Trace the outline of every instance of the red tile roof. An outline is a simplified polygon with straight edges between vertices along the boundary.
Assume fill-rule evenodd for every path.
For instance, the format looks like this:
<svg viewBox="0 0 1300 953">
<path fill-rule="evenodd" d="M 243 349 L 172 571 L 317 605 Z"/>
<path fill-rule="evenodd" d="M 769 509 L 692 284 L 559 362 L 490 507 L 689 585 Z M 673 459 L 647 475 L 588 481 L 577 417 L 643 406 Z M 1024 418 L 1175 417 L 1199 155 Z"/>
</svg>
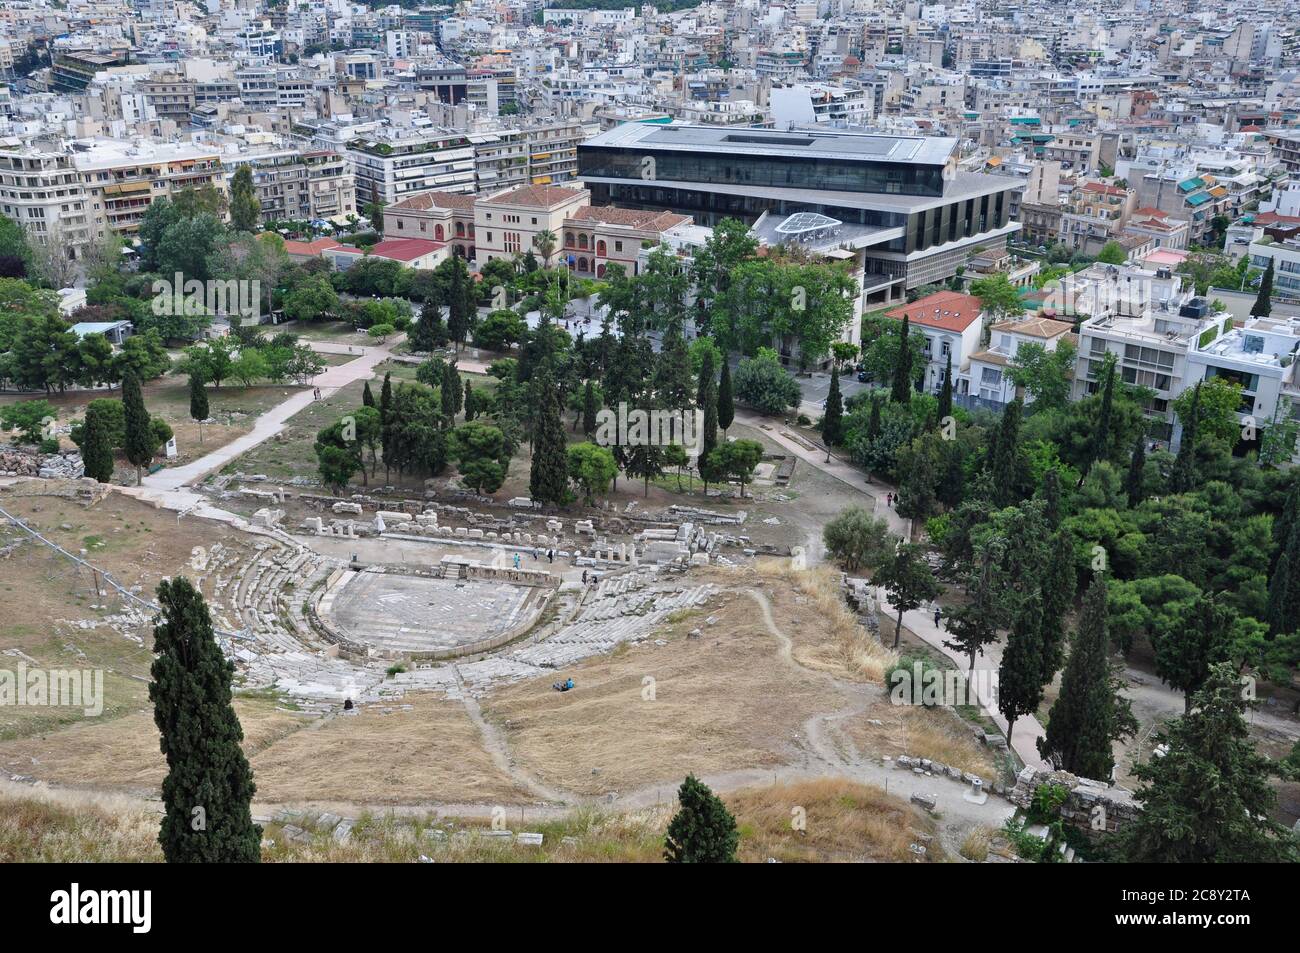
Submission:
<svg viewBox="0 0 1300 953">
<path fill-rule="evenodd" d="M 956 332 L 962 332 L 978 319 L 982 309 L 979 299 L 971 295 L 950 291 L 946 291 L 933 294 L 909 304 L 888 311 L 884 316 L 901 321 L 906 314 L 912 324 Z"/>
<path fill-rule="evenodd" d="M 341 243 L 329 238 L 319 238 L 311 242 L 305 242 L 286 240 L 284 244 L 284 251 L 291 256 L 310 257 L 319 256 L 322 252 L 331 248 L 336 247 Z"/>
<path fill-rule="evenodd" d="M 370 248 L 369 255 L 400 261 L 411 261 L 444 247 L 445 243 L 416 238 L 400 238 L 381 241 Z M 344 252 L 365 255 L 365 249 L 356 248 L 339 248 Z"/>
<path fill-rule="evenodd" d="M 583 196 L 584 190 L 546 185 L 530 185 L 517 188 L 493 196 L 485 200 L 489 203 L 518 205 L 548 208 L 563 204 Z"/>
<path fill-rule="evenodd" d="M 387 207 L 387 211 L 423 211 L 435 207 L 472 211 L 476 199 L 475 195 L 439 192 L 427 192 L 410 197 Z"/>
</svg>

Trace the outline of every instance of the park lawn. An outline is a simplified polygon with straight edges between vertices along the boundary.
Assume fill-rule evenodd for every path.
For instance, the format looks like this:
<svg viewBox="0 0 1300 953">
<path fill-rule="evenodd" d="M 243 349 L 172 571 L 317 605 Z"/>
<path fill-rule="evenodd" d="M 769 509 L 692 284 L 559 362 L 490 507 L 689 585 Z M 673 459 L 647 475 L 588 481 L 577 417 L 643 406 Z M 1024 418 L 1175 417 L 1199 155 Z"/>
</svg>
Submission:
<svg viewBox="0 0 1300 953">
<path fill-rule="evenodd" d="M 314 446 L 318 432 L 338 420 L 341 416 L 362 406 L 362 395 L 365 381 L 357 380 L 346 385 L 324 400 L 312 402 L 288 420 L 280 434 L 245 453 L 227 465 L 222 472 L 233 473 L 241 471 L 247 474 L 264 474 L 273 479 L 286 481 L 294 477 L 317 479 L 317 462 Z"/>
<path fill-rule="evenodd" d="M 282 333 L 291 333 L 306 341 L 320 341 L 336 343 L 356 344 L 365 346 L 373 343 L 365 331 L 358 331 L 349 323 L 342 321 L 331 321 L 309 322 L 291 321 L 275 325 L 264 325 L 261 329 L 264 335 L 272 336 Z"/>
</svg>

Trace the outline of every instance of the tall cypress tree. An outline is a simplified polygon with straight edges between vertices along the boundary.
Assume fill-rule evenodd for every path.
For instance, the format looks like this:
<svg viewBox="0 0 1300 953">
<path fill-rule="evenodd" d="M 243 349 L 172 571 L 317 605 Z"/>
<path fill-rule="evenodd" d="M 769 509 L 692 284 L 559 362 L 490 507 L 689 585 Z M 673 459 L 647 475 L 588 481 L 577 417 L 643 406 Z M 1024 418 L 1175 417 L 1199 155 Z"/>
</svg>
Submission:
<svg viewBox="0 0 1300 953">
<path fill-rule="evenodd" d="M 968 672 L 972 671 L 976 656 L 984 653 L 984 647 L 997 641 L 999 627 L 1003 621 L 1004 607 L 998 589 L 992 554 L 986 551 L 979 573 L 968 586 L 970 600 L 950 610 L 945 626 L 953 638 L 945 640 L 944 645 L 969 656 Z"/>
<path fill-rule="evenodd" d="M 1290 535 L 1269 577 L 1268 596 L 1265 620 L 1270 638 L 1300 629 L 1300 521 L 1292 524 Z"/>
<path fill-rule="evenodd" d="M 877 395 L 873 393 L 870 398 L 871 405 L 867 431 L 867 436 L 868 440 L 874 440 L 880 436 L 882 428 L 881 413 L 881 402 Z"/>
<path fill-rule="evenodd" d="M 1145 463 L 1145 447 L 1146 435 L 1140 430 L 1136 437 L 1125 481 L 1125 487 L 1129 508 L 1136 508 L 1142 501 L 1144 497 Z"/>
<path fill-rule="evenodd" d="M 1052 537 L 1049 557 L 1043 574 L 1041 589 L 1043 607 L 1041 628 L 1042 638 L 1042 681 L 1045 686 L 1052 681 L 1064 660 L 1065 618 L 1074 600 L 1077 582 L 1073 533 L 1059 528 Z"/>
<path fill-rule="evenodd" d="M 1078 486 L 1082 486 L 1084 480 L 1095 463 L 1106 456 L 1110 450 L 1111 430 L 1111 422 L 1113 414 L 1113 398 L 1115 375 L 1115 365 L 1113 360 L 1107 360 L 1104 379 L 1102 385 L 1102 394 L 1098 417 L 1088 443 L 1086 455 Z"/>
<path fill-rule="evenodd" d="M 112 442 L 107 421 L 101 407 L 92 402 L 89 406 L 85 417 L 82 447 L 82 455 L 85 475 L 103 483 L 109 483 L 113 477 L 114 461 Z"/>
<path fill-rule="evenodd" d="M 1009 634 L 999 666 L 997 700 L 999 710 L 1007 720 L 1007 742 L 1010 747 L 1015 722 L 1019 717 L 1036 712 L 1043 696 L 1042 665 L 1043 648 L 1042 639 L 1042 599 L 1036 592 L 1029 595 L 1022 604 Z"/>
<path fill-rule="evenodd" d="M 1262 277 L 1256 300 L 1251 309 L 1251 315 L 1255 317 L 1267 316 L 1271 314 L 1271 298 L 1274 279 L 1274 261 L 1271 257 Z"/>
<path fill-rule="evenodd" d="M 1188 712 L 1158 732 L 1154 741 L 1168 745 L 1167 755 L 1138 764 L 1134 773 L 1146 784 L 1135 796 L 1144 809 L 1120 834 L 1121 851 L 1128 862 L 1163 863 L 1236 863 L 1293 862 L 1300 859 L 1292 832 L 1272 819 L 1278 797 L 1269 777 L 1278 773 L 1277 765 L 1258 753 L 1243 715 L 1246 705 L 1237 671 L 1230 663 L 1215 664 Z"/>
<path fill-rule="evenodd" d="M 718 386 L 717 407 L 718 426 L 723 430 L 725 436 L 734 419 L 734 400 L 729 361 L 725 356 L 722 362 L 720 381 Z"/>
<path fill-rule="evenodd" d="M 704 353 L 700 371 L 697 392 L 697 406 L 703 414 L 703 431 L 700 442 L 700 451 L 697 461 L 697 467 L 705 484 L 714 481 L 715 477 L 708 464 L 708 458 L 717 445 L 718 414 L 717 397 L 717 389 L 712 352 L 707 349 Z"/>
<path fill-rule="evenodd" d="M 440 392 L 442 414 L 447 421 L 452 421 L 463 406 L 463 386 L 458 372 L 454 363 L 446 363 L 443 368 Z"/>
<path fill-rule="evenodd" d="M 1016 502 L 1021 479 L 1019 431 L 1023 404 L 1017 399 L 1009 403 L 1004 410 L 999 428 L 990 450 L 989 466 L 994 500 L 998 506 L 1008 506 Z"/>
<path fill-rule="evenodd" d="M 827 448 L 827 459 L 829 460 L 830 448 L 842 442 L 843 438 L 843 406 L 840 388 L 838 366 L 833 366 L 829 391 L 826 403 L 826 408 L 821 423 L 822 438 Z"/>
<path fill-rule="evenodd" d="M 589 438 L 595 433 L 598 425 L 597 417 L 600 407 L 596 395 L 594 381 L 589 378 L 584 384 L 583 407 L 583 431 Z"/>
<path fill-rule="evenodd" d="M 210 417 L 210 410 L 203 377 L 196 373 L 191 373 L 189 380 L 190 417 L 198 423 L 200 442 L 202 444 L 202 422 Z"/>
<path fill-rule="evenodd" d="M 560 505 L 569 499 L 567 463 L 567 447 L 556 389 L 548 366 L 544 365 L 537 376 L 539 405 L 534 428 L 530 477 L 530 493 L 534 503 Z"/>
<path fill-rule="evenodd" d="M 1199 381 L 1195 386 L 1187 420 L 1184 425 L 1177 455 L 1170 474 L 1170 490 L 1174 493 L 1185 493 L 1195 489 L 1197 481 L 1196 475 L 1195 446 L 1198 437 L 1199 423 L 1199 402 L 1201 385 Z"/>
<path fill-rule="evenodd" d="M 149 694 L 169 771 L 161 790 L 166 811 L 158 835 L 167 862 L 257 862 L 260 858 L 261 828 L 252 822 L 250 807 L 255 788 L 252 772 L 241 747 L 243 733 L 232 703 L 233 665 L 224 656 L 214 636 L 209 611 L 200 593 L 183 577 L 176 577 L 158 587 L 161 615 L 154 625 L 156 659 L 152 662 Z"/>
<path fill-rule="evenodd" d="M 155 447 L 148 412 L 144 404 L 139 379 L 134 372 L 127 371 L 122 383 L 122 394 L 125 428 L 124 448 L 127 459 L 136 469 L 138 486 L 142 481 L 142 468 L 151 461 Z"/>
<path fill-rule="evenodd" d="M 940 423 L 946 418 L 952 415 L 953 398 L 952 381 L 952 357 L 950 349 L 946 359 L 945 373 L 940 392 L 937 416 Z"/>
<path fill-rule="evenodd" d="M 910 347 L 910 320 L 905 311 L 899 338 L 899 348 L 894 368 L 891 391 L 891 401 L 898 403 L 910 403 L 912 392 L 912 357 Z"/>
<path fill-rule="evenodd" d="M 1071 650 L 1062 678 L 1060 694 L 1050 709 L 1045 737 L 1037 742 L 1040 755 L 1076 775 L 1103 781 L 1108 779 L 1114 766 L 1112 742 L 1137 730 L 1128 701 L 1118 694 L 1120 683 L 1110 662 L 1105 579 L 1097 573 L 1085 594 L 1080 621 L 1071 643 Z"/>
<path fill-rule="evenodd" d="M 375 407 L 376 405 L 374 397 L 370 387 L 369 381 L 365 381 L 363 388 L 363 392 L 362 396 L 363 406 L 370 407 Z"/>
<path fill-rule="evenodd" d="M 386 483 L 389 476 L 394 443 L 393 400 L 393 392 L 391 382 L 391 372 L 385 374 L 381 391 L 379 406 L 381 426 L 381 443 L 386 472 Z"/>
<path fill-rule="evenodd" d="M 473 306 L 473 289 L 463 261 L 459 257 L 453 256 L 450 267 L 448 332 L 458 351 L 464 342 L 471 326 Z"/>
</svg>

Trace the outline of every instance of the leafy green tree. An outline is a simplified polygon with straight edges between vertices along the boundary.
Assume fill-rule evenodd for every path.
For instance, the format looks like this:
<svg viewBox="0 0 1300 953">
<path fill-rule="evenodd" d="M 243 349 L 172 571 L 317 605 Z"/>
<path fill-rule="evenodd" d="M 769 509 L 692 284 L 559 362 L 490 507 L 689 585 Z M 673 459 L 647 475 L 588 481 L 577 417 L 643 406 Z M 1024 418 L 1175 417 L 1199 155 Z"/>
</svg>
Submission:
<svg viewBox="0 0 1300 953">
<path fill-rule="evenodd" d="M 104 408 L 94 406 L 101 401 L 92 401 L 86 412 L 83 441 L 81 447 L 82 456 L 86 475 L 102 483 L 110 483 L 114 469 L 114 456 L 110 421 L 106 419 Z"/>
<path fill-rule="evenodd" d="M 154 651 L 149 692 L 168 770 L 161 789 L 165 811 L 158 837 L 168 863 L 246 863 L 260 860 L 261 828 L 252 822 L 251 803 L 255 788 L 252 772 L 241 746 L 243 733 L 232 703 L 233 666 L 216 641 L 208 608 L 199 592 L 182 576 L 160 583 L 157 594 L 162 611 L 154 626 Z"/>
<path fill-rule="evenodd" d="M 800 400 L 800 388 L 795 378 L 781 366 L 778 358 L 772 352 L 763 352 L 758 357 L 744 359 L 739 363 L 734 380 L 736 398 L 752 407 L 760 413 L 769 416 L 782 414 L 790 407 L 797 406 Z"/>
<path fill-rule="evenodd" d="M 358 472 L 364 472 L 360 443 L 356 438 L 354 426 L 350 427 L 340 420 L 318 432 L 314 447 L 318 465 L 318 472 L 323 482 L 337 493 L 341 491 Z"/>
<path fill-rule="evenodd" d="M 605 494 L 618 471 L 618 466 L 613 454 L 608 448 L 589 443 L 581 443 L 568 446 L 567 457 L 569 477 L 582 493 L 584 502 L 589 505 L 595 496 Z"/>
<path fill-rule="evenodd" d="M 1042 345 L 1026 342 L 1017 347 L 1015 356 L 1007 369 L 1007 375 L 1016 387 L 1022 387 L 1032 400 L 1033 411 L 1037 413 L 1048 409 L 1064 407 L 1069 400 L 1076 360 L 1077 348 L 1068 341 L 1060 341 L 1054 350 L 1047 350 Z"/>
<path fill-rule="evenodd" d="M 122 402 L 124 410 L 125 436 L 124 450 L 128 461 L 136 468 L 137 486 L 142 483 L 142 468 L 150 462 L 156 449 L 156 445 L 151 434 L 149 415 L 143 400 L 139 379 L 133 375 L 129 375 L 123 379 L 122 392 Z"/>
<path fill-rule="evenodd" d="M 323 318 L 336 310 L 339 304 L 339 297 L 329 279 L 323 275 L 316 274 L 307 277 L 296 285 L 285 298 L 282 309 L 287 317 L 292 320 L 306 322 L 315 321 Z"/>
<path fill-rule="evenodd" d="M 1242 385 L 1223 376 L 1215 376 L 1199 383 L 1193 388 L 1183 391 L 1172 403 L 1173 409 L 1181 422 L 1185 433 L 1192 424 L 1192 414 L 1196 413 L 1195 432 L 1196 439 L 1211 438 L 1221 442 L 1228 450 L 1237 443 L 1241 432 L 1241 425 L 1238 421 L 1237 414 L 1242 404 Z"/>
<path fill-rule="evenodd" d="M 474 330 L 473 339 L 476 347 L 494 351 L 506 351 L 524 339 L 528 329 L 525 320 L 511 309 L 500 309 L 492 311 Z"/>
<path fill-rule="evenodd" d="M 1071 643 L 1071 651 L 1062 677 L 1060 693 L 1050 710 L 1044 737 L 1036 743 L 1041 756 L 1067 771 L 1086 778 L 1107 781 L 1114 767 L 1113 742 L 1134 733 L 1138 729 L 1128 701 L 1118 693 L 1122 684 L 1110 660 L 1107 607 L 1107 590 L 1105 580 L 1097 574 L 1086 591 L 1079 623 Z"/>
<path fill-rule="evenodd" d="M 722 443 L 711 453 L 708 466 L 713 473 L 722 475 L 739 483 L 741 488 L 741 497 L 744 498 L 746 485 L 752 477 L 753 471 L 762 460 L 763 448 L 757 441 L 747 440 L 737 440 Z"/>
<path fill-rule="evenodd" d="M 509 456 L 504 435 L 500 428 L 476 421 L 462 424 L 451 430 L 448 446 L 449 455 L 455 460 L 463 484 L 478 493 L 494 493 L 503 483 L 508 470 Z"/>
<path fill-rule="evenodd" d="M 7 431 L 17 431 L 21 442 L 32 444 L 37 444 L 44 440 L 47 423 L 57 419 L 58 413 L 54 405 L 45 400 L 28 400 L 6 405 L 0 408 L 0 422 Z"/>
<path fill-rule="evenodd" d="M 901 636 L 903 614 L 936 599 L 942 590 L 936 581 L 925 558 L 922 547 L 909 543 L 900 543 L 893 555 L 884 562 L 873 576 L 873 582 L 885 589 L 897 613 L 893 646 L 897 649 Z"/>
<path fill-rule="evenodd" d="M 232 227 L 238 232 L 255 232 L 260 224 L 261 204 L 256 192 L 253 182 L 251 166 L 246 164 L 240 166 L 232 177 L 230 185 L 230 215 Z"/>
<path fill-rule="evenodd" d="M 896 541 L 889 533 L 887 522 L 882 518 L 875 517 L 868 511 L 860 507 L 849 507 L 830 520 L 823 528 L 823 541 L 827 551 L 839 566 L 847 572 L 854 573 L 879 566 L 891 555 Z"/>
<path fill-rule="evenodd" d="M 1006 740 L 1010 747 L 1015 722 L 1022 716 L 1035 713 L 1043 697 L 1043 675 L 1042 604 L 1038 594 L 1033 594 L 1024 603 L 1011 628 L 998 670 L 997 702 L 999 710 L 1008 721 Z"/>
<path fill-rule="evenodd" d="M 115 369 L 115 352 L 104 334 L 88 334 L 81 338 L 78 346 L 77 361 L 79 366 L 78 383 L 85 387 L 104 385 L 112 386 L 119 379 Z"/>
<path fill-rule="evenodd" d="M 202 444 L 202 423 L 210 417 L 210 409 L 203 378 L 199 374 L 191 373 L 189 379 L 190 417 L 198 424 L 200 440 Z"/>
<path fill-rule="evenodd" d="M 1168 754 L 1136 765 L 1135 775 L 1146 784 L 1135 794 L 1143 809 L 1120 835 L 1125 860 L 1140 863 L 1231 863 L 1296 862 L 1297 842 L 1289 830 L 1272 819 L 1278 796 L 1269 779 L 1280 772 L 1277 764 L 1258 754 L 1243 715 L 1247 704 L 1237 674 L 1229 664 L 1214 665 L 1188 712 L 1157 733 L 1155 743 L 1168 745 Z"/>
<path fill-rule="evenodd" d="M 980 300 L 982 310 L 992 317 L 992 323 L 1019 314 L 1024 311 L 1024 304 L 1019 290 L 1002 271 L 989 276 L 973 281 L 969 292 Z"/>
<path fill-rule="evenodd" d="M 734 863 L 739 836 L 734 817 L 719 798 L 704 784 L 689 774 L 678 791 L 679 809 L 670 822 L 666 835 L 664 857 L 670 863 Z"/>
<path fill-rule="evenodd" d="M 256 381 L 270 376 L 270 366 L 266 358 L 261 351 L 253 348 L 244 347 L 230 366 L 230 376 L 240 382 L 246 387 L 250 387 Z"/>
<path fill-rule="evenodd" d="M 1103 245 L 1097 256 L 1097 261 L 1102 263 L 1114 265 L 1123 265 L 1127 260 L 1128 256 L 1123 247 L 1118 241 L 1110 240 Z"/>
</svg>

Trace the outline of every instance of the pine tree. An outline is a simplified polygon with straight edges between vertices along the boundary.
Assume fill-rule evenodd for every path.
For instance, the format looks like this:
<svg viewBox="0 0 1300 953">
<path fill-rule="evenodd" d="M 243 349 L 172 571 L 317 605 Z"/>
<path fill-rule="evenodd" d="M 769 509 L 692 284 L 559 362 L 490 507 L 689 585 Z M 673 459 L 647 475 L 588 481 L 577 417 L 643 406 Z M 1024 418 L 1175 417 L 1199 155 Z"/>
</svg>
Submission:
<svg viewBox="0 0 1300 953">
<path fill-rule="evenodd" d="M 127 372 L 122 383 L 122 400 L 124 408 L 125 435 L 124 448 L 127 459 L 136 469 L 138 486 L 142 481 L 142 468 L 149 463 L 153 455 L 155 447 L 148 411 L 144 405 L 139 378 L 132 372 Z"/>
<path fill-rule="evenodd" d="M 945 373 L 940 392 L 937 414 L 938 421 L 942 423 L 946 418 L 952 415 L 953 400 L 952 379 L 952 358 L 950 349 L 946 359 Z"/>
<path fill-rule="evenodd" d="M 1023 603 L 1009 634 L 998 670 L 997 702 L 999 710 L 1008 721 L 1006 740 L 1010 747 L 1015 722 L 1021 716 L 1035 713 L 1043 696 L 1042 665 L 1043 650 L 1042 633 L 1042 599 L 1037 593 L 1032 593 Z"/>
<path fill-rule="evenodd" d="M 827 448 L 827 459 L 829 460 L 831 447 L 842 442 L 843 438 L 843 404 L 840 389 L 838 367 L 833 365 L 829 392 L 826 402 L 826 408 L 821 423 L 821 428 L 823 440 Z"/>
<path fill-rule="evenodd" d="M 1265 317 L 1271 315 L 1271 299 L 1274 280 L 1274 261 L 1271 257 L 1262 277 L 1256 300 L 1250 312 L 1253 317 Z"/>
<path fill-rule="evenodd" d="M 1169 484 L 1171 493 L 1185 493 L 1195 489 L 1197 481 L 1196 473 L 1195 450 L 1199 427 L 1199 406 L 1201 385 L 1199 381 L 1195 386 L 1187 420 L 1184 423 L 1178 452 L 1171 470 Z"/>
<path fill-rule="evenodd" d="M 1125 487 L 1129 508 L 1136 508 L 1142 501 L 1145 495 L 1144 490 L 1145 470 L 1145 434 L 1140 430 L 1136 437 L 1125 482 Z"/>
<path fill-rule="evenodd" d="M 985 552 L 979 575 L 974 578 L 969 588 L 970 600 L 950 610 L 945 625 L 952 638 L 945 640 L 944 646 L 967 655 L 969 659 L 968 672 L 973 672 L 976 656 L 984 653 L 984 647 L 997 641 L 999 627 L 1002 621 L 1003 610 L 991 553 Z"/>
<path fill-rule="evenodd" d="M 200 442 L 202 444 L 202 422 L 210 417 L 210 410 L 204 381 L 201 375 L 192 372 L 189 379 L 190 417 L 198 423 Z"/>
<path fill-rule="evenodd" d="M 672 819 L 666 832 L 664 858 L 670 863 L 735 863 L 735 854 L 739 841 L 739 834 L 734 817 L 719 798 L 704 784 L 689 774 L 678 791 L 679 809 Z"/>
<path fill-rule="evenodd" d="M 449 338 L 449 333 L 442 315 L 442 305 L 435 297 L 428 297 L 424 302 L 418 319 L 413 326 L 410 333 L 410 347 L 413 352 L 430 352 L 445 343 Z"/>
<path fill-rule="evenodd" d="M 548 368 L 543 368 L 537 379 L 539 384 L 539 408 L 534 428 L 530 480 L 530 493 L 534 503 L 558 505 L 566 503 L 569 499 L 567 457 L 567 445 L 556 390 Z"/>
<path fill-rule="evenodd" d="M 720 380 L 717 395 L 717 416 L 718 426 L 724 431 L 724 438 L 734 420 L 735 413 L 733 390 L 729 361 L 724 357 L 722 363 Z"/>
<path fill-rule="evenodd" d="M 691 376 L 689 351 L 675 321 L 665 336 L 663 346 L 655 361 L 654 385 L 656 402 L 659 406 L 672 410 L 681 410 L 688 407 L 692 399 L 693 382 Z"/>
<path fill-rule="evenodd" d="M 1038 743 L 1040 756 L 1079 776 L 1103 781 L 1108 780 L 1114 766 L 1112 743 L 1117 739 L 1132 734 L 1136 727 L 1128 701 L 1118 694 L 1121 684 L 1114 671 L 1110 659 L 1105 580 L 1099 573 L 1093 579 L 1085 595 L 1079 624 L 1072 641 L 1070 654 L 1062 677 L 1060 693 L 1050 710 L 1045 735 Z"/>
<path fill-rule="evenodd" d="M 1279 771 L 1275 764 L 1257 752 L 1243 714 L 1247 704 L 1236 669 L 1229 663 L 1214 665 L 1189 712 L 1157 733 L 1155 743 L 1168 745 L 1167 754 L 1138 764 L 1134 774 L 1147 784 L 1135 795 L 1143 811 L 1119 834 L 1122 852 L 1126 861 L 1142 863 L 1235 863 L 1294 862 L 1299 858 L 1293 833 L 1272 819 L 1278 796 L 1269 779 Z"/>
<path fill-rule="evenodd" d="M 893 374 L 890 400 L 896 403 L 909 403 L 913 392 L 912 377 L 912 357 L 909 338 L 910 332 L 910 319 L 905 312 L 900 332 L 899 341 L 899 348 Z"/>
<path fill-rule="evenodd" d="M 244 736 L 232 703 L 233 664 L 226 659 L 215 638 L 209 613 L 202 597 L 185 577 L 177 577 L 158 586 L 161 616 L 155 623 L 155 641 L 149 695 L 161 737 L 160 747 L 169 768 L 161 789 L 165 810 L 158 837 L 167 862 L 257 862 L 260 858 L 261 828 L 253 823 L 250 808 L 255 788 L 250 767 L 240 746 Z"/>
<path fill-rule="evenodd" d="M 82 454 L 85 475 L 94 479 L 101 483 L 107 483 L 111 481 L 114 469 L 114 456 L 109 426 L 101 406 L 97 406 L 96 402 L 91 402 L 85 415 Z"/>
<path fill-rule="evenodd" d="M 376 407 L 375 400 L 370 387 L 369 380 L 364 383 L 362 398 L 363 406 L 370 407 Z"/>
</svg>

